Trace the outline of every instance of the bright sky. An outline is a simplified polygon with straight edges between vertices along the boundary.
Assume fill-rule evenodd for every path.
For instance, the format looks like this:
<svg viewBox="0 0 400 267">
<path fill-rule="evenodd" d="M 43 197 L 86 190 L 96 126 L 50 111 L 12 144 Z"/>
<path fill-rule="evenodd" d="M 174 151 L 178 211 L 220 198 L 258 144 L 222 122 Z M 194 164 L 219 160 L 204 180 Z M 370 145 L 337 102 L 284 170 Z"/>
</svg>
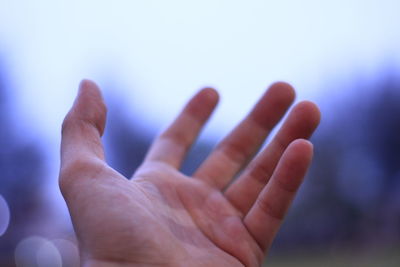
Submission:
<svg viewBox="0 0 400 267">
<path fill-rule="evenodd" d="M 268 84 L 276 80 L 287 80 L 297 87 L 300 97 L 312 97 L 321 90 L 322 81 L 328 76 L 343 75 L 358 66 L 362 71 L 373 71 L 387 59 L 400 53 L 400 2 L 395 0 L 389 1 L 367 1 L 363 0 L 347 1 L 267 1 L 261 0 L 239 1 L 218 1 L 214 0 L 192 1 L 154 1 L 112 1 L 0 0 L 0 55 L 5 55 L 15 82 L 19 99 L 37 123 L 49 134 L 59 123 L 72 101 L 79 80 L 84 77 L 94 78 L 102 85 L 115 84 L 127 103 L 135 107 L 134 111 L 145 115 L 150 125 L 164 124 L 179 110 L 182 103 L 199 87 L 210 85 L 217 87 L 222 94 L 221 115 L 217 116 L 215 125 L 230 125 L 247 110 Z"/>
<path fill-rule="evenodd" d="M 400 0 L 343 0 L 329 1 L 309 0 L 299 1 L 233 0 L 171 1 L 157 0 L 136 1 L 132 0 L 103 1 L 99 0 L 0 0 L 0 58 L 5 59 L 14 86 L 16 102 L 25 108 L 22 112 L 43 136 L 47 137 L 50 157 L 58 157 L 59 130 L 62 119 L 72 102 L 80 79 L 91 78 L 107 89 L 113 87 L 132 111 L 146 119 L 145 123 L 154 129 L 158 129 L 170 121 L 183 104 L 198 88 L 208 85 L 215 86 L 221 92 L 222 100 L 219 110 L 207 130 L 218 137 L 244 115 L 267 85 L 277 80 L 287 80 L 297 87 L 299 98 L 317 99 L 321 96 L 327 94 L 326 83 L 335 78 L 345 79 L 359 72 L 374 75 L 387 61 L 400 65 Z"/>
</svg>

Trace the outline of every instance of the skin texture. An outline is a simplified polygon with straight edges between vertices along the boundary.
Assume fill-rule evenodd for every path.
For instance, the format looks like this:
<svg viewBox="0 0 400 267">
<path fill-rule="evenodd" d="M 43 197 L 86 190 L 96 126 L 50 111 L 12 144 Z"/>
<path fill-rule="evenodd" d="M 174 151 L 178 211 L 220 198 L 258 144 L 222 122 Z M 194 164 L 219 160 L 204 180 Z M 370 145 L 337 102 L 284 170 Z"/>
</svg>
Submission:
<svg viewBox="0 0 400 267">
<path fill-rule="evenodd" d="M 268 134 L 284 115 L 294 100 L 294 90 L 286 83 L 275 83 L 269 88 L 250 112 L 216 147 L 199 167 L 191 178 L 178 171 L 184 157 L 218 102 L 218 94 L 214 89 L 206 88 L 197 93 L 187 104 L 172 124 L 155 140 L 142 164 L 131 179 L 127 179 L 106 164 L 101 139 L 105 126 L 106 108 L 99 89 L 93 82 L 85 80 L 81 83 L 78 95 L 73 106 L 63 122 L 61 152 L 60 187 L 68 206 L 79 243 L 82 266 L 260 266 L 301 183 L 311 161 L 313 148 L 308 139 L 319 123 L 320 115 L 318 108 L 311 102 L 301 102 L 293 108 L 276 135 L 264 149 L 258 151 Z"/>
</svg>

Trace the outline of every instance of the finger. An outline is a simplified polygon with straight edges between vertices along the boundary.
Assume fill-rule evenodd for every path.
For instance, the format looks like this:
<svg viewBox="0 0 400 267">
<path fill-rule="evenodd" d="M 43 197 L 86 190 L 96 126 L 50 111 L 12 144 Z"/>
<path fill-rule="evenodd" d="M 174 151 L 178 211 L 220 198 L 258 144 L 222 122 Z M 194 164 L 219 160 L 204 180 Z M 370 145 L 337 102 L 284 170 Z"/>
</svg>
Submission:
<svg viewBox="0 0 400 267">
<path fill-rule="evenodd" d="M 232 178 L 248 161 L 257 151 L 267 136 L 273 128 L 279 121 L 285 113 L 292 102 L 295 94 L 293 89 L 290 85 L 281 82 L 273 84 L 261 98 L 246 118 L 225 138 L 221 142 L 197 170 L 194 176 L 220 189 L 224 188 Z"/>
<path fill-rule="evenodd" d="M 169 164 L 175 168 L 179 168 L 188 150 L 197 137 L 200 131 L 212 113 L 218 101 L 218 94 L 213 88 L 205 88 L 198 93 L 190 100 L 176 119 L 154 142 L 147 155 L 145 161 L 157 161 Z"/>
<path fill-rule="evenodd" d="M 280 226 L 283 219 L 299 187 L 302 182 L 312 158 L 313 150 L 312 144 L 308 141 L 299 139 L 291 143 L 284 153 L 272 177 L 270 182 L 262 191 L 258 197 L 257 200 L 244 219 L 244 223 L 250 233 L 259 245 L 262 250 L 267 250 Z"/>
<path fill-rule="evenodd" d="M 72 179 L 71 171 L 86 169 L 92 164 L 104 161 L 104 153 L 101 138 L 104 130 L 106 117 L 106 107 L 102 98 L 100 90 L 94 82 L 87 80 L 83 80 L 80 85 L 79 91 L 76 99 L 71 109 L 63 121 L 62 129 L 61 152 L 61 160 L 60 183 L 61 186 L 67 183 L 69 179 Z"/>
<path fill-rule="evenodd" d="M 305 101 L 296 105 L 290 113 L 283 125 L 269 145 L 251 162 L 243 172 L 227 189 L 225 193 L 227 198 L 241 213 L 245 215 L 253 204 L 260 192 L 268 182 L 278 162 L 288 145 L 296 139 L 308 139 L 316 129 L 320 121 L 320 113 L 318 107 L 312 102 Z"/>
</svg>

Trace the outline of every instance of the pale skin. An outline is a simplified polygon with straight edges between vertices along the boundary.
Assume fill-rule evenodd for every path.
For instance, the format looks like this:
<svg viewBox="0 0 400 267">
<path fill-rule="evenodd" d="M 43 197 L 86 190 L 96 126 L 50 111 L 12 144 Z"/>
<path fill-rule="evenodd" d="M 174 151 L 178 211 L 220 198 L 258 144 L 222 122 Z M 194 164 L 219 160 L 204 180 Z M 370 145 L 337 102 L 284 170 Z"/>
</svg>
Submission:
<svg viewBox="0 0 400 267">
<path fill-rule="evenodd" d="M 74 104 L 63 123 L 61 153 L 60 187 L 69 209 L 79 244 L 82 266 L 236 266 L 260 266 L 305 175 L 312 158 L 313 148 L 308 139 L 319 123 L 320 112 L 314 103 L 306 101 L 300 102 L 293 108 L 277 133 L 266 147 L 259 151 L 266 137 L 284 115 L 294 100 L 294 90 L 290 85 L 281 82 L 273 84 L 244 119 L 221 141 L 190 178 L 179 171 L 182 161 L 218 102 L 218 94 L 214 89 L 206 88 L 197 93 L 186 105 L 172 124 L 156 138 L 142 164 L 129 180 L 108 166 L 105 161 L 101 137 L 105 128 L 106 110 L 99 88 L 91 81 L 83 80 Z"/>
</svg>

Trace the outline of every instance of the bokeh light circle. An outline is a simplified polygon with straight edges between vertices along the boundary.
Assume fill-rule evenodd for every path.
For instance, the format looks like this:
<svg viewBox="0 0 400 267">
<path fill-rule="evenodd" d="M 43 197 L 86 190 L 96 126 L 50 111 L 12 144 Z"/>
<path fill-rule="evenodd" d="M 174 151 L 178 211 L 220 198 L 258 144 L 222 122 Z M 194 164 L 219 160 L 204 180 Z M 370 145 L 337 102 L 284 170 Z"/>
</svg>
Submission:
<svg viewBox="0 0 400 267">
<path fill-rule="evenodd" d="M 9 225 L 10 219 L 10 210 L 7 202 L 1 194 L 0 197 L 0 236 L 2 236 L 6 232 Z"/>
<path fill-rule="evenodd" d="M 62 261 L 62 266 L 65 267 L 73 267 L 80 266 L 80 259 L 79 252 L 78 248 L 76 244 L 68 240 L 64 239 L 54 239 L 56 240 L 52 240 L 52 242 L 57 248 L 61 255 Z"/>
<path fill-rule="evenodd" d="M 50 241 L 46 241 L 41 245 L 36 254 L 36 258 L 38 266 L 39 267 L 62 267 L 62 261 L 60 253 L 55 245 L 51 242 Z"/>
<path fill-rule="evenodd" d="M 53 243 L 46 239 L 38 236 L 31 236 L 20 241 L 16 248 L 15 253 L 15 262 L 17 267 L 62 267 L 62 262 L 60 253 L 57 248 Z"/>
</svg>

